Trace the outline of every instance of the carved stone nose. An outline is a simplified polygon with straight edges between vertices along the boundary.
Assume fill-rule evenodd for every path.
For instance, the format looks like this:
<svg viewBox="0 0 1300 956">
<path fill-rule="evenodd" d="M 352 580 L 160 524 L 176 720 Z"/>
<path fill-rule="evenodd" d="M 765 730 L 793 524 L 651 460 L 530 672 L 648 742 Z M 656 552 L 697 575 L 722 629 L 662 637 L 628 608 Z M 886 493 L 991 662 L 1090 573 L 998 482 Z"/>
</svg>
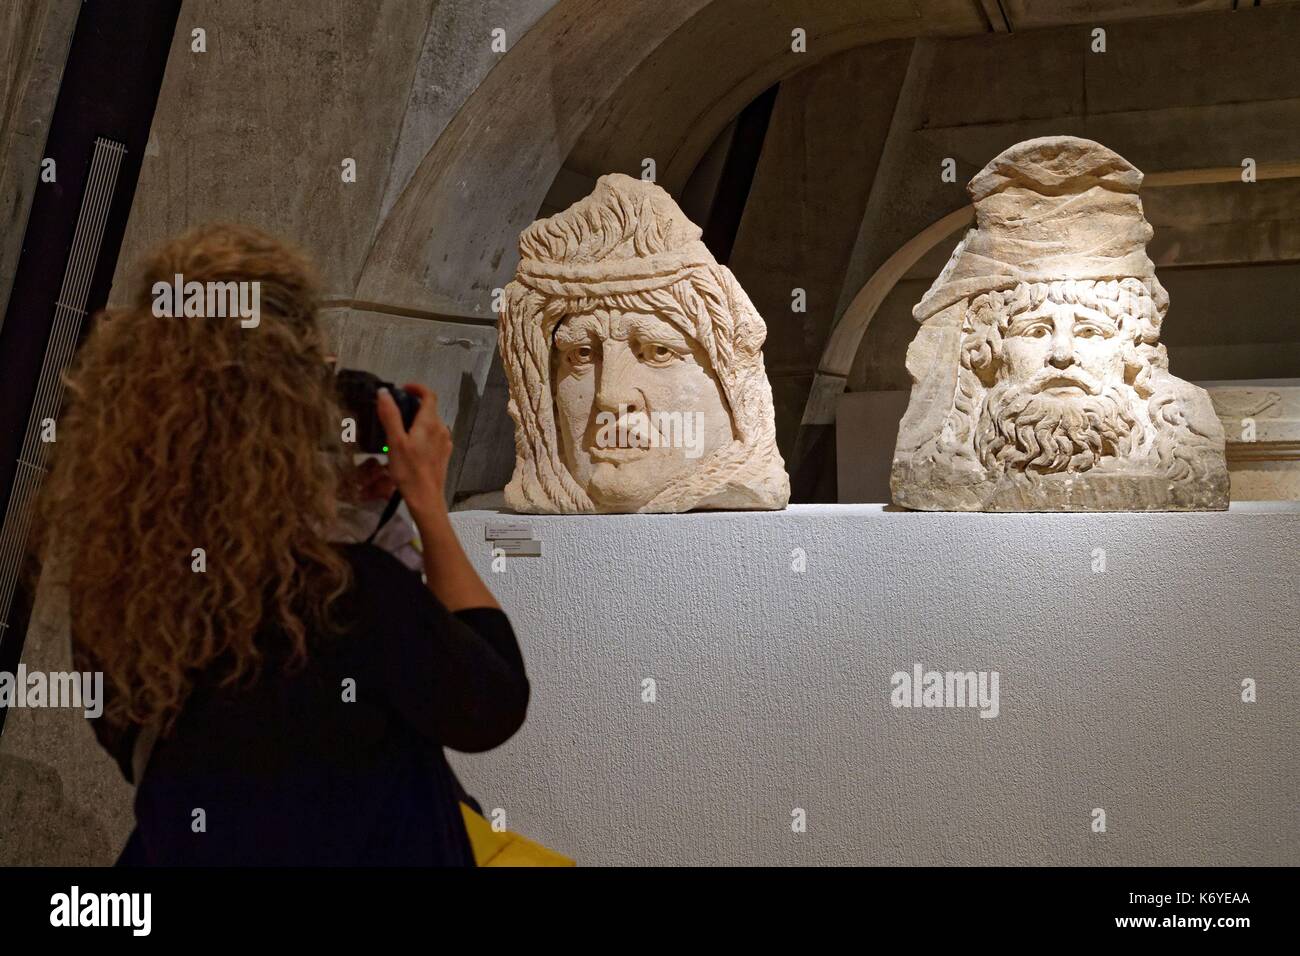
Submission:
<svg viewBox="0 0 1300 956">
<path fill-rule="evenodd" d="M 601 372 L 596 400 L 602 410 L 622 415 L 643 410 L 644 402 L 636 383 L 637 363 L 626 348 L 606 348 L 605 359 Z"/>
<path fill-rule="evenodd" d="M 1050 364 L 1055 368 L 1063 370 L 1073 364 L 1073 359 L 1069 352 L 1064 350 L 1053 350 L 1050 359 Z"/>
</svg>

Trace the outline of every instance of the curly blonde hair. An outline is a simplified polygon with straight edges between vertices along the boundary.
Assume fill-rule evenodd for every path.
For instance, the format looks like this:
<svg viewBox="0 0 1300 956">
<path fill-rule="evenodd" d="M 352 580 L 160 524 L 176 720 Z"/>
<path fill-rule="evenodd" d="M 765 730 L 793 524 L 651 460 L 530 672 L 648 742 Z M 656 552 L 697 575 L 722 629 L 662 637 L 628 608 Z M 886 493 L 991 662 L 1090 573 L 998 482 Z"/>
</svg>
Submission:
<svg viewBox="0 0 1300 956">
<path fill-rule="evenodd" d="M 308 634 L 318 627 L 332 628 L 330 608 L 351 584 L 347 559 L 327 538 L 346 468 L 336 395 L 317 318 L 317 279 L 307 259 L 266 234 L 243 226 L 209 225 L 194 230 L 164 246 L 146 265 L 131 306 L 101 316 L 65 379 L 70 403 L 58 425 L 53 464 L 39 507 L 41 563 L 67 591 L 73 645 L 103 672 L 111 692 L 105 716 L 110 722 L 173 725 L 198 675 L 217 664 L 223 686 L 254 682 L 272 649 L 291 666 L 306 660 Z M 186 282 L 259 282 L 260 323 L 242 328 L 239 317 L 158 317 L 154 310 L 156 282 L 171 284 L 178 274 Z M 259 646 L 258 635 L 274 634 L 284 647 Z M 196 572 L 198 547 L 203 549 L 207 570 Z"/>
</svg>

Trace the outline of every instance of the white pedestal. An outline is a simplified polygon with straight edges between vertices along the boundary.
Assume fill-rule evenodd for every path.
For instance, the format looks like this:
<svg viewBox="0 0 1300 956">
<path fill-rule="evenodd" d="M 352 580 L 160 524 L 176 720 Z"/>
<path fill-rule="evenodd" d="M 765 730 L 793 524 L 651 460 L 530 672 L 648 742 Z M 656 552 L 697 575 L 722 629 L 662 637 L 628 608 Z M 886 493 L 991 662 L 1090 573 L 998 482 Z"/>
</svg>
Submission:
<svg viewBox="0 0 1300 956">
<path fill-rule="evenodd" d="M 998 515 L 893 512 L 871 505 L 817 505 L 777 513 L 540 517 L 469 511 L 452 515 L 462 540 L 515 622 L 533 683 L 529 721 L 510 743 L 486 755 L 451 755 L 466 787 L 489 809 L 504 807 L 508 826 L 575 858 L 581 864 L 1299 864 L 1300 856 L 1297 662 L 1300 658 L 1300 507 L 1235 504 L 1229 513 Z M 983 719 L 978 708 L 891 707 L 891 674 L 923 670 L 999 672 L 999 716 Z M 541 543 L 541 557 L 508 557 L 494 574 L 484 526 L 503 521 L 525 525 Z M 1256 681 L 1258 702 L 1241 702 L 1244 679 Z M 792 832 L 795 810 L 806 811 L 807 832 Z M 642 702 L 645 679 L 655 680 L 655 703 Z M 1106 833 L 1092 832 L 1097 808 L 1105 810 Z"/>
</svg>

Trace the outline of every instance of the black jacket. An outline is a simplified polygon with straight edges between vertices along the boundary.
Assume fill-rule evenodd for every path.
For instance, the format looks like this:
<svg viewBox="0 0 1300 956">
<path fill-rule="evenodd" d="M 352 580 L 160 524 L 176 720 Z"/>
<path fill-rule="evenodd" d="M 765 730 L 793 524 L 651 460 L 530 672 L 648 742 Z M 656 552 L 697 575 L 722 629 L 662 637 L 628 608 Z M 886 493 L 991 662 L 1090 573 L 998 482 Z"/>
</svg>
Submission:
<svg viewBox="0 0 1300 956">
<path fill-rule="evenodd" d="M 217 687 L 215 677 L 198 680 L 173 733 L 158 740 L 135 798 L 136 826 L 118 863 L 125 865 L 474 865 L 457 801 L 461 792 L 443 753 L 443 745 L 465 752 L 485 751 L 506 741 L 523 723 L 530 691 L 523 663 L 508 617 L 493 608 L 449 613 L 413 572 L 373 545 L 345 545 L 355 581 L 340 610 L 349 627 L 343 635 L 311 635 L 307 666 L 285 674 L 279 649 L 287 644 L 278 634 L 259 635 L 259 646 L 269 652 L 258 684 L 241 692 Z M 99 718 L 95 732 L 130 781 L 136 726 L 118 730 Z M 345 681 L 355 681 L 355 702 L 345 702 Z"/>
</svg>

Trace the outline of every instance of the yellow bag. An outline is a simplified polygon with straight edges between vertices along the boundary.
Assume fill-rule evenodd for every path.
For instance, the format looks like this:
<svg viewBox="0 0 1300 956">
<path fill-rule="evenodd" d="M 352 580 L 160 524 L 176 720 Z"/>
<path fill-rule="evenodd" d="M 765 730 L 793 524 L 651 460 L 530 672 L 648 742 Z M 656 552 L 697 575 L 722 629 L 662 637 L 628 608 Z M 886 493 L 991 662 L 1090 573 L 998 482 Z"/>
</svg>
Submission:
<svg viewBox="0 0 1300 956">
<path fill-rule="evenodd" d="M 465 803 L 461 801 L 460 806 L 477 867 L 553 867 L 576 866 L 575 862 L 554 851 L 511 831 L 495 831 L 489 822 Z"/>
</svg>

